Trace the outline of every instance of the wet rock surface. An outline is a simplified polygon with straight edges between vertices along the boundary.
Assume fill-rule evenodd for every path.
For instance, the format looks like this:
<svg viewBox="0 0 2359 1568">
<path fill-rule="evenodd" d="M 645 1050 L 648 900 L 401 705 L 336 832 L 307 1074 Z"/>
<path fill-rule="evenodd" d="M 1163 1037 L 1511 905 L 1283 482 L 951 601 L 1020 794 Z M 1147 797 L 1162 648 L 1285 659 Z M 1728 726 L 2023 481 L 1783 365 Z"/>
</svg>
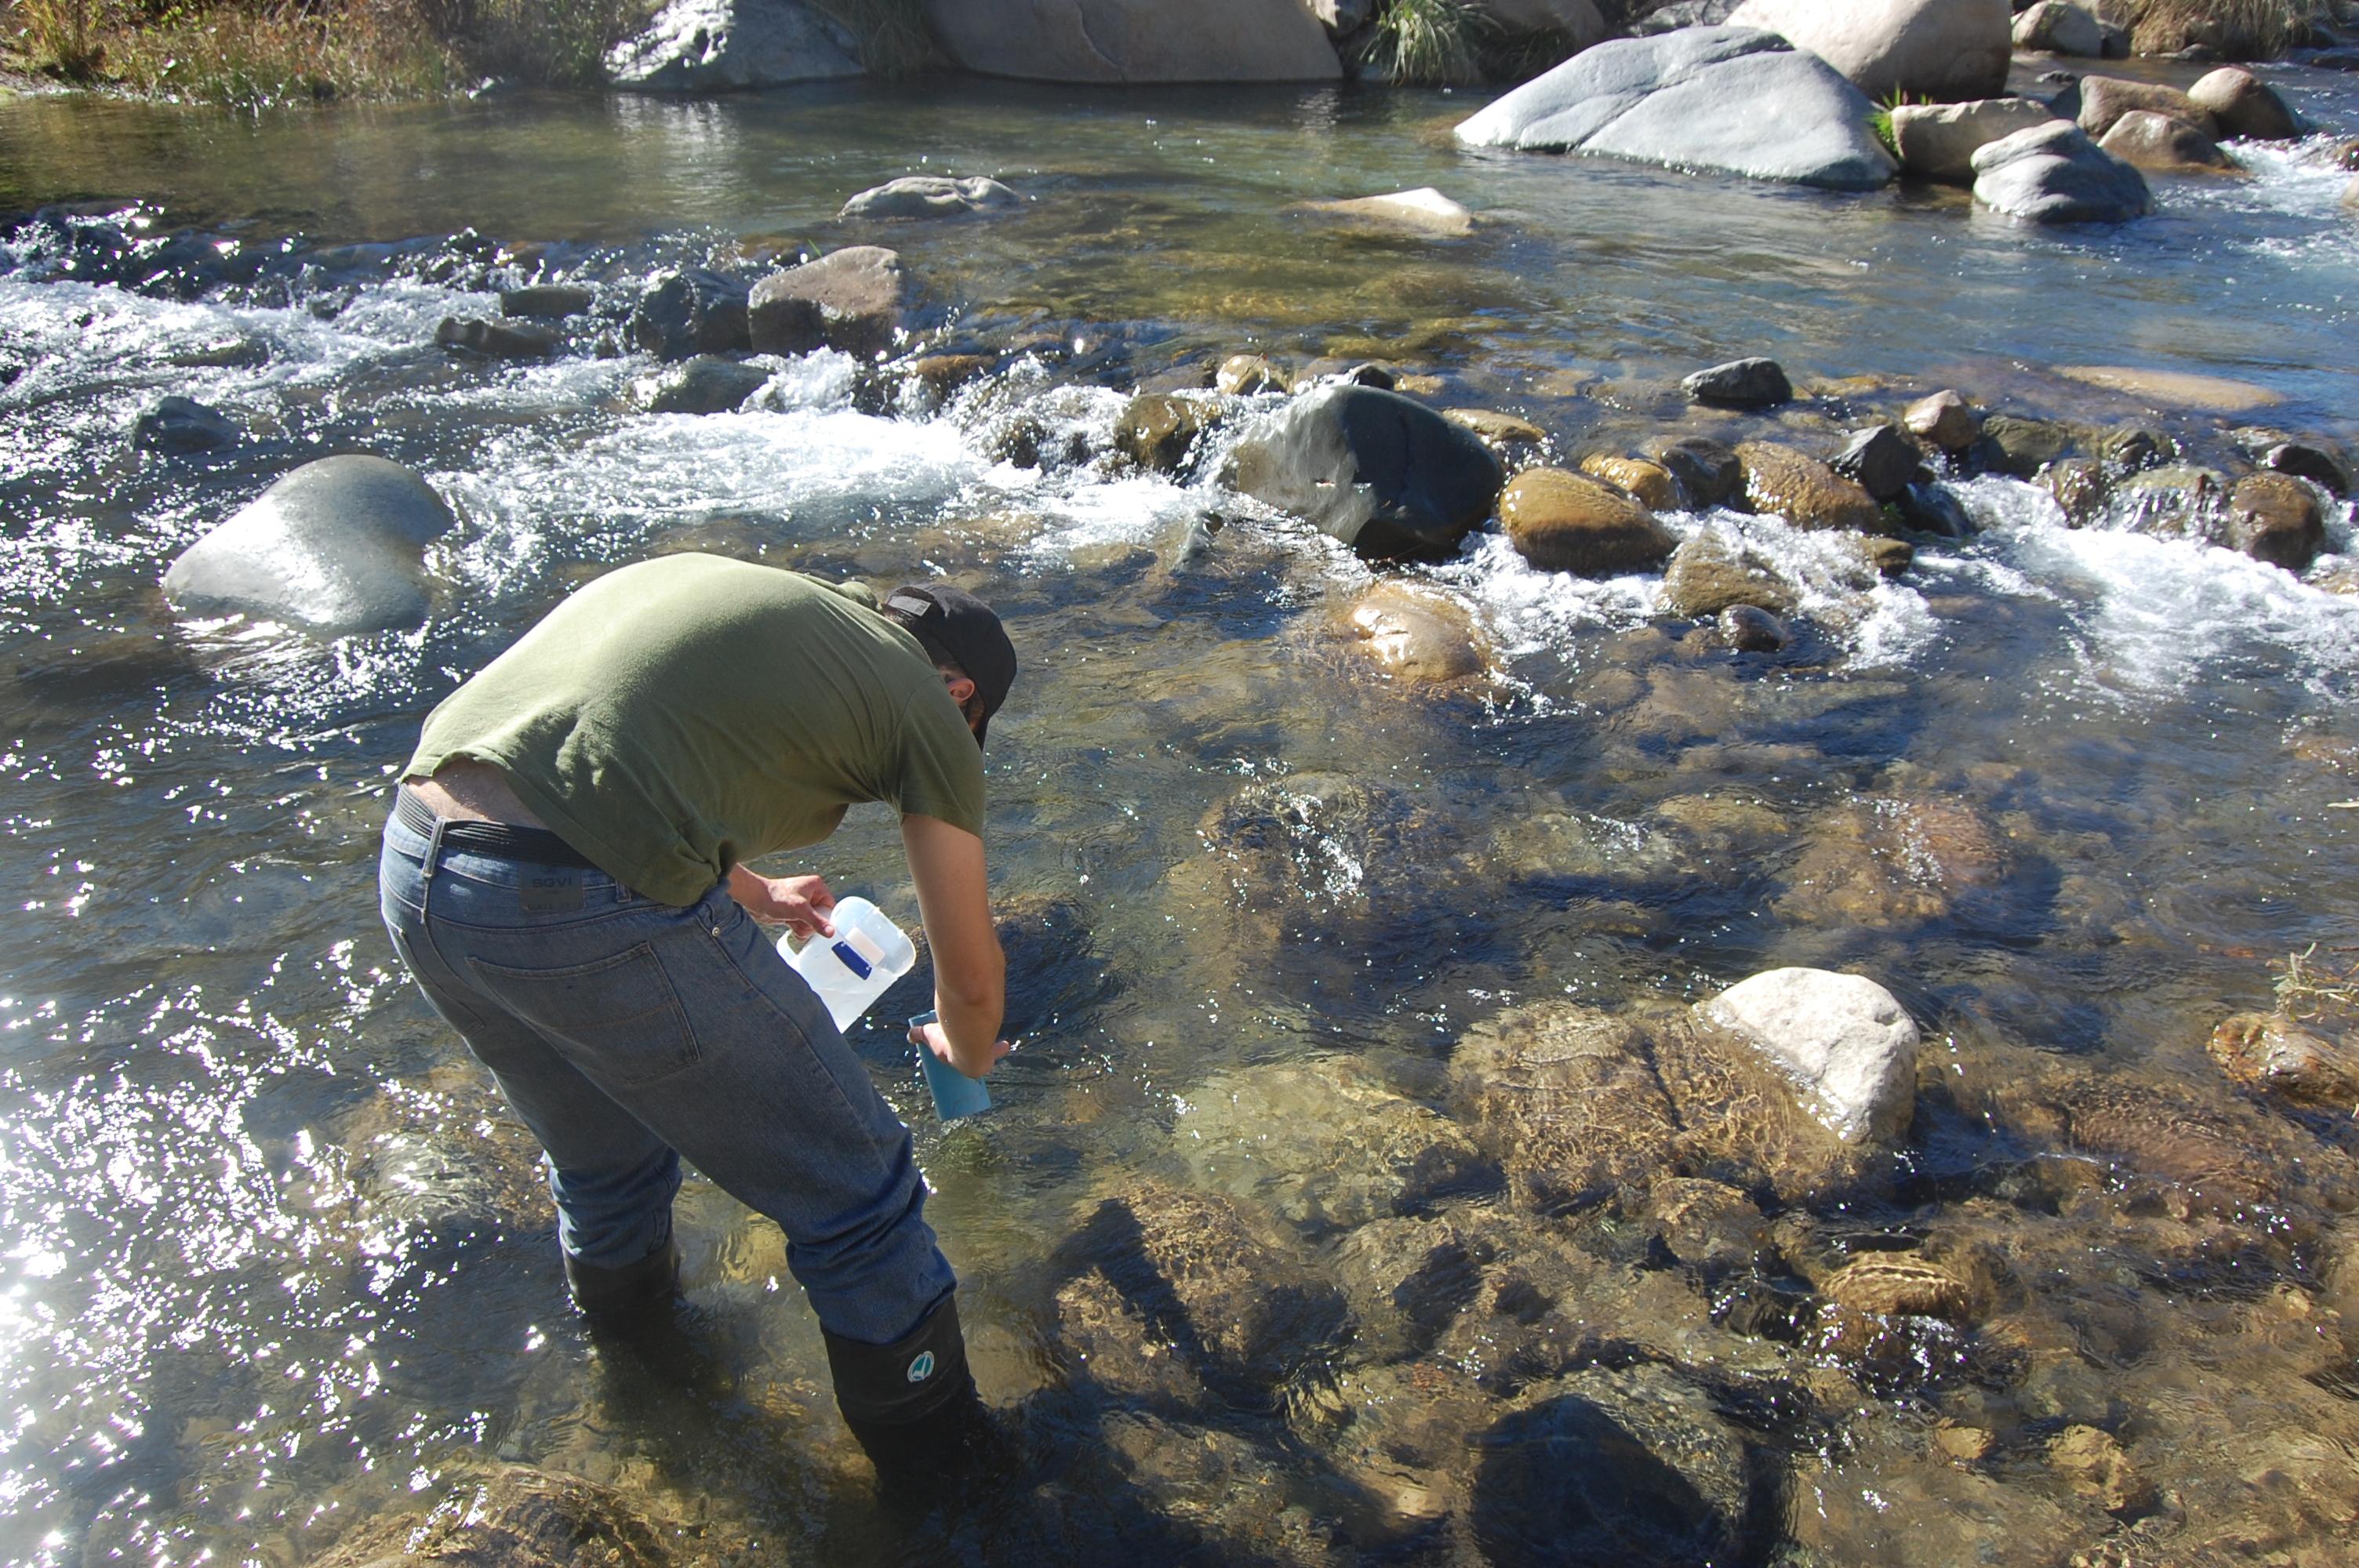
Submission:
<svg viewBox="0 0 2359 1568">
<path fill-rule="evenodd" d="M 1384 582 L 1351 608 L 1348 618 L 1354 646 L 1388 673 L 1422 684 L 1447 684 L 1483 673 L 1488 663 L 1484 639 L 1462 608 L 1452 601 L 1399 584 Z"/>
<path fill-rule="evenodd" d="M 328 1552 L 312 1560 L 322 1568 L 387 1568 L 408 1563 L 466 1564 L 470 1568 L 671 1568 L 679 1562 L 662 1531 L 615 1490 L 562 1473 L 510 1465 L 495 1469 L 423 1517 L 375 1520 L 363 1526 Z"/>
<path fill-rule="evenodd" d="M 2299 572 L 2306 569 L 2326 546 L 2323 514 L 2314 492 L 2298 480 L 2280 474 L 2253 474 L 2237 481 L 2228 499 L 2229 544 L 2247 556 Z"/>
<path fill-rule="evenodd" d="M 737 280 L 705 269 L 688 269 L 658 275 L 636 306 L 629 321 L 630 338 L 638 348 L 664 361 L 684 360 L 699 354 L 723 354 L 749 350 L 746 285 Z"/>
<path fill-rule="evenodd" d="M 616 86 L 653 93 L 696 93 L 770 87 L 797 81 L 857 76 L 863 72 L 857 41 L 848 28 L 822 9 L 790 0 L 669 0 L 637 34 L 614 48 L 605 61 L 608 77 Z"/>
<path fill-rule="evenodd" d="M 1797 592 L 1765 557 L 1723 531 L 1709 528 L 1678 546 L 1666 568 L 1662 596 L 1663 608 L 1673 613 L 1693 617 L 1715 616 L 1738 606 L 1755 606 L 1775 614 L 1790 614 L 1798 603 Z"/>
<path fill-rule="evenodd" d="M 895 251 L 876 246 L 853 246 L 765 277 L 751 289 L 746 305 L 748 342 L 758 352 L 798 355 L 825 345 L 863 359 L 876 356 L 894 345 L 914 291 Z"/>
<path fill-rule="evenodd" d="M 1299 395 L 1265 429 L 1241 444 L 1234 456 L 1234 481 L 1245 493 L 1304 516 L 1366 558 L 1439 559 L 1454 551 L 1460 539 L 1488 515 L 1505 477 L 1498 460 L 1473 432 L 1402 395 L 1355 385 L 1330 385 Z"/>
<path fill-rule="evenodd" d="M 1987 145 L 1973 155 L 1975 200 L 2006 215 L 2039 222 L 2120 222 L 2147 214 L 2153 207 L 2151 195 L 2137 169 L 2104 150 L 2075 126 L 2062 122 L 2021 132 Z"/>
<path fill-rule="evenodd" d="M 635 382 L 632 392 L 635 402 L 650 413 L 712 414 L 734 410 L 769 381 L 769 372 L 762 367 L 712 355 L 701 355 Z"/>
<path fill-rule="evenodd" d="M 2231 1079 L 2259 1093 L 2289 1102 L 2359 1113 L 2359 1056 L 2344 1043 L 2335 1043 L 2282 1015 L 2246 1013 L 2227 1018 L 2214 1031 L 2207 1044 L 2211 1055 Z"/>
<path fill-rule="evenodd" d="M 1014 189 L 997 180 L 983 177 L 907 176 L 859 192 L 847 200 L 838 216 L 843 219 L 926 219 L 1019 211 L 1024 200 Z"/>
<path fill-rule="evenodd" d="M 221 451 L 237 445 L 244 439 L 244 431 L 223 413 L 181 395 L 164 396 L 140 414 L 133 427 L 130 442 L 133 451 L 167 457 L 188 456 Z"/>
<path fill-rule="evenodd" d="M 1756 441 L 1740 444 L 1736 451 L 1745 471 L 1745 499 L 1751 511 L 1777 515 L 1805 530 L 1846 529 L 1871 532 L 1882 527 L 1883 514 L 1873 496 L 1863 487 L 1813 457 L 1779 443 Z"/>
<path fill-rule="evenodd" d="M 1600 576 L 1647 568 L 1670 557 L 1679 541 L 1636 500 L 1602 481 L 1554 468 L 1525 470 L 1509 481 L 1497 501 L 1501 524 L 1520 554 L 1539 569 Z"/>
</svg>

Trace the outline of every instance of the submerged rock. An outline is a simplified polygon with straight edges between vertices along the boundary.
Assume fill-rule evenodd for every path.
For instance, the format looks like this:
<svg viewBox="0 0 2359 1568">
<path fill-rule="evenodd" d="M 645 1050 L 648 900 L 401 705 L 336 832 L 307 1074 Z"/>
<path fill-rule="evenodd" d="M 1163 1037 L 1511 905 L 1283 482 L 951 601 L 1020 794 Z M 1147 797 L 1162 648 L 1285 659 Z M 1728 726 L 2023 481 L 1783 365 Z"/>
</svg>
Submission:
<svg viewBox="0 0 2359 1568">
<path fill-rule="evenodd" d="M 1935 797 L 1907 798 L 1884 796 L 1852 802 L 1829 813 L 1786 874 L 1786 889 L 1773 905 L 1782 917 L 1807 925 L 1900 929 L 1975 909 L 2000 892 L 2008 879 L 2011 865 L 1999 834 L 1976 810 L 1961 802 Z M 1990 911 L 1995 919 L 2007 913 L 2002 908 Z"/>
<path fill-rule="evenodd" d="M 316 1568 L 390 1568 L 402 1563 L 441 1563 L 477 1568 L 669 1568 L 677 1560 L 659 1531 L 618 1492 L 571 1475 L 507 1465 L 473 1483 L 464 1506 L 439 1506 L 419 1514 L 372 1519 L 345 1536 L 330 1552 L 311 1559 Z"/>
<path fill-rule="evenodd" d="M 768 276 L 754 286 L 747 301 L 747 330 L 751 346 L 759 352 L 798 355 L 824 346 L 861 358 L 873 358 L 890 348 L 900 332 L 912 290 L 897 252 L 879 246 L 852 246 Z"/>
<path fill-rule="evenodd" d="M 1258 1065 L 1213 1076 L 1182 1096 L 1173 1135 L 1198 1188 L 1225 1193 L 1302 1227 L 1351 1228 L 1385 1217 L 1419 1213 L 1441 1200 L 1496 1186 L 1498 1170 L 1460 1127 L 1391 1088 L 1375 1071 L 1352 1057 L 1330 1056 Z"/>
<path fill-rule="evenodd" d="M 2186 91 L 2190 104 L 2212 116 L 2220 135 L 2230 137 L 2262 140 L 2289 140 L 2302 134 L 2299 120 L 2281 96 L 2250 71 L 2231 65 L 2206 74 Z"/>
<path fill-rule="evenodd" d="M 2004 90 L 2014 43 L 2009 0 L 1748 0 L 1729 16 L 1731 27 L 1760 28 L 1779 35 L 1829 62 L 1867 97 L 1879 101 L 1915 96 L 1944 101 L 1989 97 Z"/>
<path fill-rule="evenodd" d="M 951 217 L 1020 210 L 1024 200 L 1014 189 L 995 179 L 980 177 L 962 178 L 940 176 L 908 176 L 861 191 L 847 200 L 838 215 L 842 219 L 913 219 Z"/>
<path fill-rule="evenodd" d="M 2228 544 L 2247 556 L 2299 573 L 2306 570 L 2326 546 L 2323 512 L 2314 492 L 2300 481 L 2280 473 L 2256 473 L 2238 480 L 2229 496 Z"/>
<path fill-rule="evenodd" d="M 1473 232 L 1475 218 L 1468 209 L 1430 186 L 1417 189 L 1366 197 L 1319 201 L 1305 204 L 1305 210 L 1355 224 L 1438 237 L 1462 237 Z"/>
<path fill-rule="evenodd" d="M 1470 145 L 1603 154 L 1678 168 L 1703 168 L 1838 189 L 1867 189 L 1889 183 L 1897 167 L 1867 127 L 1873 104 L 1818 56 L 1792 49 L 1782 38 L 1747 27 L 1698 27 L 1665 34 L 1603 42 L 1504 96 L 1457 127 L 1458 139 Z"/>
<path fill-rule="evenodd" d="M 2222 172 L 2234 168 L 2214 140 L 2186 122 L 2146 111 L 2133 111 L 2121 116 L 2098 142 L 2101 149 L 2142 169 L 2164 172 Z"/>
<path fill-rule="evenodd" d="M 1682 391 L 1693 401 L 1736 407 L 1767 407 L 1790 401 L 1794 393 L 1785 372 L 1774 360 L 1750 356 L 1694 373 L 1681 381 Z"/>
<path fill-rule="evenodd" d="M 1348 618 L 1355 646 L 1385 670 L 1406 680 L 1429 684 L 1449 683 L 1482 673 L 1489 662 L 1483 641 L 1467 611 L 1454 601 L 1397 582 L 1380 583 L 1351 609 Z"/>
<path fill-rule="evenodd" d="M 1539 445 L 1547 440 L 1547 433 L 1540 427 L 1517 416 L 1489 409 L 1454 407 L 1443 410 L 1446 416 L 1473 431 L 1486 442 L 1496 448 Z"/>
<path fill-rule="evenodd" d="M 1498 501 L 1499 522 L 1518 552 L 1537 568 L 1604 577 L 1650 567 L 1669 557 L 1680 542 L 1639 503 L 1598 480 L 1556 469 L 1527 469 L 1509 481 Z"/>
<path fill-rule="evenodd" d="M 1958 1323 L 1970 1323 L 1974 1315 L 1973 1285 L 1957 1272 L 1917 1254 L 1902 1252 L 1872 1252 L 1851 1260 L 1820 1281 L 1819 1288 L 1827 1299 L 1844 1308 L 1887 1316 L 1898 1315 L 1933 1317 Z"/>
<path fill-rule="evenodd" d="M 1813 458 L 1780 443 L 1744 442 L 1735 449 L 1745 471 L 1745 498 L 1750 511 L 1781 516 L 1795 526 L 1805 530 L 1852 529 L 1871 533 L 1883 525 L 1882 509 L 1865 489 Z"/>
<path fill-rule="evenodd" d="M 2034 128 L 2056 118 L 2049 105 L 2030 98 L 2003 97 L 1936 104 L 1901 103 L 1890 108 L 1891 124 L 1904 172 L 1916 178 L 1969 186 L 1973 180 L 1973 155 L 1984 146 L 2025 129 Z"/>
<path fill-rule="evenodd" d="M 2331 1043 L 2281 1014 L 2243 1013 L 2222 1022 L 2209 1040 L 2210 1054 L 2232 1080 L 2263 1094 L 2293 1103 L 2351 1111 L 2359 1110 L 2359 1054 Z"/>
<path fill-rule="evenodd" d="M 193 456 L 234 448 L 244 439 L 244 431 L 222 412 L 184 396 L 168 395 L 140 413 L 133 427 L 130 445 L 134 451 L 165 457 Z"/>
<path fill-rule="evenodd" d="M 1343 74 L 1341 60 L 1318 18 L 1299 0 L 1201 0 L 1184 9 L 1139 0 L 922 0 L 927 27 L 954 64 L 981 74 L 1049 81 L 1108 83 L 1332 81 Z"/>
<path fill-rule="evenodd" d="M 1231 477 L 1235 489 L 1304 517 L 1366 558 L 1442 559 L 1454 553 L 1462 538 L 1487 517 L 1505 477 L 1500 463 L 1476 434 L 1408 397 L 1368 387 L 1345 384 L 1318 387 L 1302 395 L 1235 450 Z"/>
<path fill-rule="evenodd" d="M 863 75 L 857 41 L 847 27 L 818 7 L 792 0 L 671 0 L 637 34 L 613 48 L 604 60 L 609 78 L 615 85 L 642 92 L 692 93 L 763 88 L 803 81 Z"/>
<path fill-rule="evenodd" d="M 2136 168 L 2103 150 L 2077 126 L 2060 121 L 2017 133 L 1984 146 L 1973 155 L 1975 200 L 1999 212 L 2038 222 L 2120 222 L 2152 211 L 2151 193 Z"/>
<path fill-rule="evenodd" d="M 1669 613 L 1696 618 L 1717 616 L 1734 606 L 1753 606 L 1780 616 L 1792 613 L 1799 602 L 1796 590 L 1765 556 L 1718 527 L 1709 527 L 1679 546 L 1667 568 L 1661 591 L 1661 607 Z"/>
<path fill-rule="evenodd" d="M 441 498 L 411 470 L 379 457 L 348 455 L 318 460 L 290 472 L 178 557 L 162 579 L 165 594 L 183 611 L 209 614 L 238 612 L 338 634 L 417 624 L 429 609 L 421 551 L 456 522 Z"/>
<path fill-rule="evenodd" d="M 1706 1021 L 1732 1030 L 1796 1081 L 1814 1114 L 1845 1142 L 1892 1141 L 1905 1134 L 1913 1112 L 1919 1030 L 1890 992 L 1865 977 L 1804 968 L 1784 968 L 1759 973 L 1699 1006 Z"/>
<path fill-rule="evenodd" d="M 2125 1516 L 2147 1511 L 2156 1500 L 2156 1489 L 2133 1465 L 2116 1439 L 2100 1428 L 2072 1424 L 2049 1441 L 2046 1454 L 2050 1466 L 2077 1491 L 2110 1513 Z"/>
</svg>

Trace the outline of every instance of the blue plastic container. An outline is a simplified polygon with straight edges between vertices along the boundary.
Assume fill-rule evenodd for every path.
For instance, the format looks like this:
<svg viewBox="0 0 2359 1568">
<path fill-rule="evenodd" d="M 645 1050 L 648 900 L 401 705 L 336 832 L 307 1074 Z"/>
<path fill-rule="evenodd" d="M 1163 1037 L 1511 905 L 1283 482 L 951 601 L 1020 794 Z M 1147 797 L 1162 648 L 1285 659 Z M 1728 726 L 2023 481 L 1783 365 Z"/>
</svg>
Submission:
<svg viewBox="0 0 2359 1568">
<path fill-rule="evenodd" d="M 920 1068 L 940 1119 L 946 1121 L 981 1113 L 989 1108 L 992 1103 L 986 1084 L 981 1080 L 970 1078 L 936 1055 L 931 1049 L 920 1041 L 914 1047 Z M 939 1021 L 937 1012 L 929 1011 L 908 1020 L 912 1031 Z"/>
</svg>

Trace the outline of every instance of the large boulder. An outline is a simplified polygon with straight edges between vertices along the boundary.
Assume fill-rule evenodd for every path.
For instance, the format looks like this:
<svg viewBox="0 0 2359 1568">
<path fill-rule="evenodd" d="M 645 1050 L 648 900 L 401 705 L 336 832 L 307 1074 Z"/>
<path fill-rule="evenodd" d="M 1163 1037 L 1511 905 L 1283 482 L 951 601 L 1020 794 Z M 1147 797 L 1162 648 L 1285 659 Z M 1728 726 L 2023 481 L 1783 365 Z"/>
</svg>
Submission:
<svg viewBox="0 0 2359 1568">
<path fill-rule="evenodd" d="M 908 176 L 860 192 L 849 199 L 838 215 L 842 219 L 938 218 L 1019 210 L 1024 200 L 1011 188 L 995 179 L 983 177 L 962 178 L 944 176 Z"/>
<path fill-rule="evenodd" d="M 1541 468 L 1524 470 L 1508 482 L 1498 502 L 1500 524 L 1519 553 L 1538 569 L 1605 577 L 1654 567 L 1670 556 L 1680 541 L 1638 502 L 1603 481 L 1557 469 Z"/>
<path fill-rule="evenodd" d="M 2139 168 L 2159 172 L 2223 172 L 2234 168 L 2214 140 L 2194 126 L 2183 121 L 2147 111 L 2133 111 L 2121 116 L 2098 142 L 2102 150 Z"/>
<path fill-rule="evenodd" d="M 1506 95 L 1458 126 L 1457 137 L 1468 145 L 1601 154 L 1682 168 L 1706 168 L 1835 189 L 1873 189 L 1892 179 L 1896 165 L 1868 127 L 1874 105 L 1823 61 L 1765 33 L 1739 27 L 1700 27 L 1600 44 Z"/>
<path fill-rule="evenodd" d="M 1982 146 L 2019 131 L 2044 124 L 2057 118 L 2046 103 L 2032 98 L 2008 97 L 1974 100 L 1947 104 L 1897 104 L 1890 110 L 1891 123 L 1904 173 L 1916 178 L 1957 184 L 1973 183 L 1972 157 Z"/>
<path fill-rule="evenodd" d="M 2151 192 L 2136 168 L 2098 147 L 2079 126 L 2060 121 L 2017 133 L 1984 147 L 1973 156 L 1975 200 L 2009 216 L 2044 223 L 2126 222 L 2153 211 Z"/>
<path fill-rule="evenodd" d="M 889 350 L 900 330 L 912 290 L 897 252 L 878 246 L 853 246 L 764 277 L 751 291 L 747 306 L 749 341 L 758 353 L 800 354 L 824 346 L 866 359 Z"/>
<path fill-rule="evenodd" d="M 2222 135 L 2233 137 L 2268 140 L 2288 140 L 2300 135 L 2299 120 L 2277 92 L 2248 70 L 2235 67 L 2224 67 L 2201 77 L 2186 91 L 2190 102 L 2213 117 Z"/>
<path fill-rule="evenodd" d="M 1155 0 L 923 0 L 929 29 L 954 64 L 978 73 L 1030 80 L 1077 82 L 1282 81 L 1338 79 L 1342 63 L 1321 24 L 1300 0 L 1203 0 L 1183 6 L 1157 4 Z"/>
<path fill-rule="evenodd" d="M 164 575 L 163 589 L 177 608 L 195 613 L 240 612 L 335 634 L 418 624 L 427 613 L 429 596 L 422 563 L 423 547 L 454 526 L 453 515 L 439 495 L 411 470 L 380 457 L 347 455 L 318 460 L 295 470 L 179 557 Z"/>
<path fill-rule="evenodd" d="M 1487 517 L 1505 478 L 1499 460 L 1475 433 L 1406 396 L 1369 387 L 1343 384 L 1319 387 L 1297 399 L 1256 435 L 1240 443 L 1233 460 L 1232 482 L 1244 493 L 1303 516 L 1368 558 L 1441 559 L 1452 554 L 1465 535 Z"/>
<path fill-rule="evenodd" d="M 793 0 L 671 0 L 644 28 L 612 49 L 605 59 L 607 73 L 615 85 L 641 92 L 694 93 L 761 88 L 803 81 L 862 75 L 858 42 L 842 24 L 817 8 Z"/>
<path fill-rule="evenodd" d="M 2102 58 L 2105 53 L 2105 33 L 2100 21 L 2090 12 L 2068 0 L 2038 0 L 2014 18 L 2013 43 L 2017 49 L 2077 57 Z"/>
<path fill-rule="evenodd" d="M 1730 26 L 1771 31 L 1824 59 L 1871 98 L 1885 102 L 1902 94 L 1948 101 L 1991 97 L 2003 91 L 2013 53 L 2013 16 L 2009 0 L 1748 0 L 1729 16 Z"/>
<path fill-rule="evenodd" d="M 1794 967 L 1759 973 L 1700 1005 L 1699 1011 L 1709 1023 L 1730 1029 L 1793 1080 L 1812 1113 L 1843 1142 L 1893 1141 L 1908 1130 L 1913 1109 L 1919 1030 L 1898 1002 L 1884 987 L 1864 977 Z"/>
</svg>

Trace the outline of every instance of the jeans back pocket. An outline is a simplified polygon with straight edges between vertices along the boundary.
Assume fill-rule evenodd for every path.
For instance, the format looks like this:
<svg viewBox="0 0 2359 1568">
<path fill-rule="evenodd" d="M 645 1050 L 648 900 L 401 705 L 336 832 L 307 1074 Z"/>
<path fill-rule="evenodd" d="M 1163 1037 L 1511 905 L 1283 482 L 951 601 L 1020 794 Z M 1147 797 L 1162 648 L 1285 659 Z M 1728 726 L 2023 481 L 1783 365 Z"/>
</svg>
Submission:
<svg viewBox="0 0 2359 1568">
<path fill-rule="evenodd" d="M 645 1083 L 694 1065 L 700 1056 L 685 1008 L 651 944 L 642 944 L 595 962 L 555 968 L 521 968 L 469 957 L 478 985 L 489 996 L 560 1046 L 580 1069 L 600 1086 Z"/>
</svg>

